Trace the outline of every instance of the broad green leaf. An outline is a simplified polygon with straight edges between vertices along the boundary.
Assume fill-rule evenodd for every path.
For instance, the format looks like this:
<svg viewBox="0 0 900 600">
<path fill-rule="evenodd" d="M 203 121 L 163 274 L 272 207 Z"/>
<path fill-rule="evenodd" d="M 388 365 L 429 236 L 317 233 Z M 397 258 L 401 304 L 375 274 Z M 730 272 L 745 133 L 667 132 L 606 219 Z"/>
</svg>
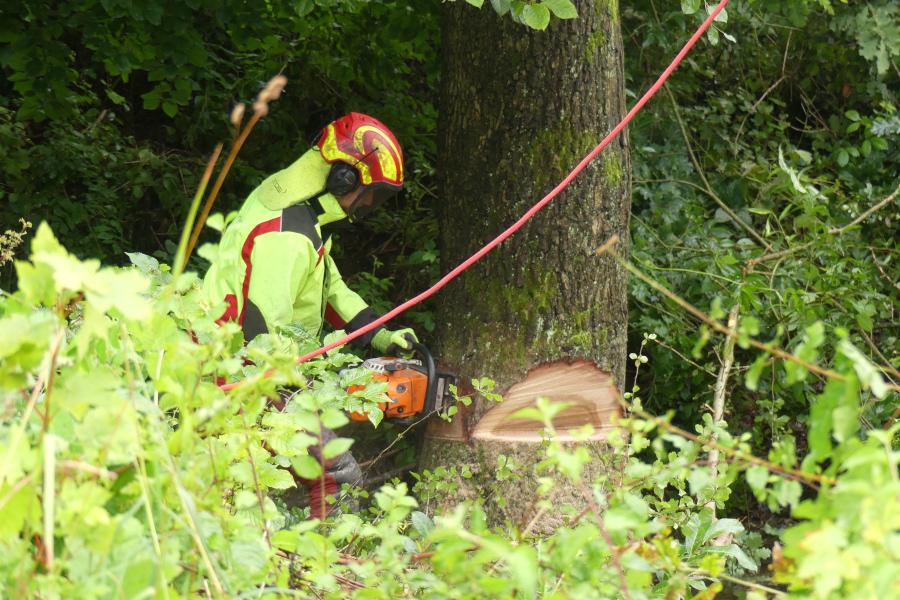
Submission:
<svg viewBox="0 0 900 600">
<path fill-rule="evenodd" d="M 413 511 L 411 514 L 411 523 L 418 533 L 423 537 L 427 536 L 434 528 L 434 524 L 430 518 L 426 514 L 419 511 Z"/>
<path fill-rule="evenodd" d="M 757 498 L 762 498 L 764 495 L 769 476 L 769 470 L 764 466 L 757 465 L 748 468 L 745 472 L 745 477 L 752 491 L 753 491 Z"/>
<path fill-rule="evenodd" d="M 323 459 L 329 460 L 338 456 L 349 450 L 355 440 L 348 438 L 341 438 L 339 437 L 328 441 L 322 450 Z"/>
<path fill-rule="evenodd" d="M 522 10 L 522 19 L 525 24 L 534 29 L 539 30 L 545 30 L 550 21 L 550 12 L 548 8 L 542 4 L 526 4 Z"/>
<path fill-rule="evenodd" d="M 701 0 L 681 0 L 681 9 L 683 13 L 688 15 L 696 13 L 699 9 L 701 4 Z"/>
<path fill-rule="evenodd" d="M 491 3 L 495 11 L 498 15 L 503 16 L 510 12 L 510 0 L 491 0 Z"/>
<path fill-rule="evenodd" d="M 467 3 L 475 7 L 480 9 L 483 6 L 484 0 L 466 0 Z"/>
<path fill-rule="evenodd" d="M 541 3 L 546 6 L 553 14 L 555 16 L 560 19 L 573 19 L 578 17 L 577 9 L 571 1 L 572 0 L 545 0 Z"/>
<path fill-rule="evenodd" d="M 147 255 L 139 252 L 125 252 L 131 263 L 141 271 L 148 274 L 158 271 L 160 266 L 158 260 L 153 257 Z"/>
<path fill-rule="evenodd" d="M 299 476 L 305 479 L 314 479 L 318 477 L 322 474 L 322 466 L 318 460 L 308 454 L 301 456 L 291 458 L 291 464 Z"/>
</svg>

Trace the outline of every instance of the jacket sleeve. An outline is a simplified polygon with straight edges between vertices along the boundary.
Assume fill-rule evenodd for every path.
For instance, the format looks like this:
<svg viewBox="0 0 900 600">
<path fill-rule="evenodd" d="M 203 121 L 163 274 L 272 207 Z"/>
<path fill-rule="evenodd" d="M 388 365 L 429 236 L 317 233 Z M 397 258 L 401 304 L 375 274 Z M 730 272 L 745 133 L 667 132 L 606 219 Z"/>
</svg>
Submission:
<svg viewBox="0 0 900 600">
<path fill-rule="evenodd" d="M 326 268 L 327 276 L 327 290 L 325 316 L 327 321 L 336 329 L 344 328 L 349 334 L 375 320 L 380 317 L 361 297 L 350 289 L 344 282 L 336 265 L 330 255 L 328 255 Z M 372 338 L 384 326 L 380 326 L 353 341 L 350 345 L 363 346 L 370 344 Z"/>
<path fill-rule="evenodd" d="M 244 331 L 248 341 L 256 334 L 274 330 L 275 327 L 290 324 L 294 319 L 294 304 L 301 286 L 315 266 L 316 254 L 309 240 L 302 235 L 292 232 L 270 232 L 256 238 L 251 255 L 251 270 L 247 300 L 247 305 L 244 310 Z M 264 331 L 253 331 L 252 324 L 247 321 L 255 318 L 264 321 Z M 315 311 L 319 307 L 309 307 Z M 262 315 L 254 315 L 255 310 Z"/>
</svg>

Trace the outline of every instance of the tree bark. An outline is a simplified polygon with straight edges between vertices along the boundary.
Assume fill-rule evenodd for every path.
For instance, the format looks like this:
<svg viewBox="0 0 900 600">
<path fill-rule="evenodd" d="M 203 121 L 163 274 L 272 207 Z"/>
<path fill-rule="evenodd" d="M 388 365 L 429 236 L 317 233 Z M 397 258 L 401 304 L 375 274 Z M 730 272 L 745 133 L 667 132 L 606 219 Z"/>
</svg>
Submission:
<svg viewBox="0 0 900 600">
<path fill-rule="evenodd" d="M 442 265 L 446 271 L 500 232 L 555 186 L 625 113 L 622 43 L 617 0 L 591 2 L 577 1 L 578 19 L 553 21 L 545 32 L 535 32 L 486 10 L 478 11 L 459 1 L 443 6 L 441 99 L 438 138 Z M 630 166 L 626 137 L 618 137 L 565 191 L 514 236 L 447 287 L 438 311 L 437 347 L 444 366 L 460 374 L 462 382 L 487 375 L 522 406 L 534 403 L 536 389 L 552 399 L 572 402 L 555 423 L 563 439 L 571 439 L 572 428 L 585 422 L 594 424 L 598 432 L 589 446 L 594 458 L 587 471 L 596 473 L 607 467 L 603 430 L 613 412 L 614 390 L 624 379 L 627 313 L 625 272 L 610 256 L 597 256 L 595 250 L 614 234 L 619 236 L 618 253 L 627 252 L 630 203 Z M 471 408 L 461 411 L 451 426 L 430 423 L 422 455 L 423 468 L 468 464 L 475 475 L 470 485 L 491 487 L 506 501 L 487 508 L 492 519 L 528 523 L 537 477 L 526 473 L 539 457 L 540 435 L 522 435 L 523 423 L 493 416 L 490 427 L 480 426 L 481 419 L 504 406 L 478 398 Z M 493 476 L 499 454 L 517 458 L 528 481 L 497 483 Z M 575 500 L 581 493 L 561 485 L 558 493 Z"/>
</svg>

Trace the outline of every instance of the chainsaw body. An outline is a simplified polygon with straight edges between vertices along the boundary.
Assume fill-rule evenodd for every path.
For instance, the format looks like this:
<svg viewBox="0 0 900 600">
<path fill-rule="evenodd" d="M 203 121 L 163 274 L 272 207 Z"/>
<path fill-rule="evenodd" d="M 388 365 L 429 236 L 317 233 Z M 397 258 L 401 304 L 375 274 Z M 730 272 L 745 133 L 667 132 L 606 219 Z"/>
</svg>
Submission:
<svg viewBox="0 0 900 600">
<path fill-rule="evenodd" d="M 406 419 L 423 416 L 432 412 L 445 410 L 453 401 L 449 385 L 456 384 L 457 378 L 451 374 L 437 372 L 432 355 L 425 345 L 413 343 L 417 358 L 409 359 L 390 357 L 371 358 L 363 362 L 360 368 L 366 368 L 373 372 L 372 381 L 382 381 L 387 383 L 386 395 L 390 398 L 390 402 L 379 403 L 379 407 L 388 419 Z M 354 412 L 349 415 L 354 421 L 365 421 L 369 418 L 365 414 Z M 347 392 L 353 392 L 362 386 L 351 386 Z"/>
</svg>

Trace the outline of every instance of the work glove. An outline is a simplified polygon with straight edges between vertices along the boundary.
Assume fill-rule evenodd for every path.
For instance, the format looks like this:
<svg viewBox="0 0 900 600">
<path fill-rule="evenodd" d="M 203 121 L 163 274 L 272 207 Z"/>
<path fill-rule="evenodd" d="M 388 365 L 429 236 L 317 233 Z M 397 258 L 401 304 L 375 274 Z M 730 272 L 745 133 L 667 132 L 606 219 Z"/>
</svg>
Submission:
<svg viewBox="0 0 900 600">
<path fill-rule="evenodd" d="M 378 331 L 372 339 L 371 344 L 374 349 L 380 353 L 395 355 L 401 351 L 411 351 L 413 342 L 418 343 L 418 340 L 413 329 L 407 328 L 392 331 L 384 328 Z"/>
</svg>

